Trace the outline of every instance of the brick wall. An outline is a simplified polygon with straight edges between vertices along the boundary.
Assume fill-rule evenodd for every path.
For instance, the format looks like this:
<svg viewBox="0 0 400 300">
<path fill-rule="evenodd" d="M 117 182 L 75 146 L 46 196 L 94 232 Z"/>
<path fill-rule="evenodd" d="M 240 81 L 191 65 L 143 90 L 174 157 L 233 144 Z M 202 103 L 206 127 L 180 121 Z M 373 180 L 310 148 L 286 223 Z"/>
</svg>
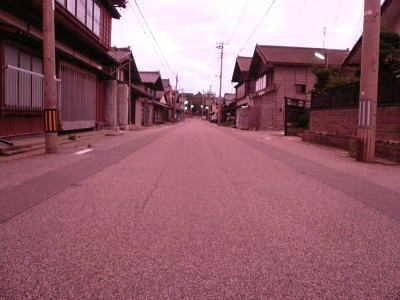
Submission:
<svg viewBox="0 0 400 300">
<path fill-rule="evenodd" d="M 357 133 L 358 115 L 358 109 L 338 109 L 336 110 L 315 110 L 311 111 L 310 120 L 310 125 L 309 132 L 340 136 L 350 136 L 355 137 Z M 377 139 L 384 141 L 400 141 L 400 106 L 393 106 L 391 107 L 378 107 L 377 122 Z"/>
</svg>

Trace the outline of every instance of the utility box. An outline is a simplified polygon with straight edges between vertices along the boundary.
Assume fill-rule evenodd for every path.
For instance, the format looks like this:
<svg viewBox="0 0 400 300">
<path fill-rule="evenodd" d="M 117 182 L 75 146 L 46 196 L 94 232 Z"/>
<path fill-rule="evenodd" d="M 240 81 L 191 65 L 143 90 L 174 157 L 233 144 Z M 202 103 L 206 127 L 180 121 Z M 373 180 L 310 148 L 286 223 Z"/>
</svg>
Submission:
<svg viewBox="0 0 400 300">
<path fill-rule="evenodd" d="M 238 108 L 237 113 L 237 125 L 236 123 L 237 128 L 247 130 L 258 129 L 260 126 L 261 109 L 259 106 L 249 105 L 251 106 L 242 107 Z"/>
</svg>

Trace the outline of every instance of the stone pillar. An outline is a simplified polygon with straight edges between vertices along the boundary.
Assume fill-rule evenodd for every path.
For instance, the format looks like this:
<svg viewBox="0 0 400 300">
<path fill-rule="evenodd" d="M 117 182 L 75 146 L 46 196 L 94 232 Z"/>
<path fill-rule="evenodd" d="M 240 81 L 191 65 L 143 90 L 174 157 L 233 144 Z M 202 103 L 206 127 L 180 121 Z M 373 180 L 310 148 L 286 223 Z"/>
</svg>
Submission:
<svg viewBox="0 0 400 300">
<path fill-rule="evenodd" d="M 105 120 L 106 126 L 112 129 L 117 129 L 117 110 L 116 112 L 117 104 L 117 81 L 115 80 L 107 80 L 109 81 L 105 81 Z"/>
<path fill-rule="evenodd" d="M 127 85 L 125 84 L 118 84 L 117 97 L 117 111 L 118 125 L 121 129 L 126 130 L 128 127 L 128 116 L 129 106 L 128 102 L 129 98 L 129 89 Z"/>
</svg>

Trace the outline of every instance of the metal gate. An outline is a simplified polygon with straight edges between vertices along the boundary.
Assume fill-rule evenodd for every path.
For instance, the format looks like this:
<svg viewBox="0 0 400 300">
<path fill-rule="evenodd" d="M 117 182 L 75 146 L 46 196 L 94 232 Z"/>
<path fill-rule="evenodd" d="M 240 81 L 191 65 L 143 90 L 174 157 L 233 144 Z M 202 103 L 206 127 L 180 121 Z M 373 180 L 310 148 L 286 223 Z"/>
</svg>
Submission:
<svg viewBox="0 0 400 300">
<path fill-rule="evenodd" d="M 306 118 L 309 112 L 311 105 L 311 101 L 297 99 L 293 98 L 285 97 L 285 135 L 296 135 L 300 132 L 304 130 L 309 124 L 303 124 L 302 117 Z"/>
</svg>

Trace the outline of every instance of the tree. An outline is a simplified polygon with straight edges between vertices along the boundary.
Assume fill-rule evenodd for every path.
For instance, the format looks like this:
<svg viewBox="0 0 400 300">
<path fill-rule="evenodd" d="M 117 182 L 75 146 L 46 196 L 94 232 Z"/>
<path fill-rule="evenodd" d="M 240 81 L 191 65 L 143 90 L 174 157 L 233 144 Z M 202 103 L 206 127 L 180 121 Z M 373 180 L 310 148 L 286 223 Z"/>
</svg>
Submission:
<svg viewBox="0 0 400 300">
<path fill-rule="evenodd" d="M 394 80 L 400 73 L 400 35 L 394 32 L 381 31 L 380 46 L 380 57 L 379 76 L 380 80 Z M 345 68 L 333 68 L 326 70 L 325 68 L 319 67 L 314 67 L 314 73 L 317 77 L 317 81 L 314 87 L 317 91 L 323 91 L 327 89 L 332 88 L 359 81 L 360 79 L 360 66 L 357 66 Z"/>
</svg>

